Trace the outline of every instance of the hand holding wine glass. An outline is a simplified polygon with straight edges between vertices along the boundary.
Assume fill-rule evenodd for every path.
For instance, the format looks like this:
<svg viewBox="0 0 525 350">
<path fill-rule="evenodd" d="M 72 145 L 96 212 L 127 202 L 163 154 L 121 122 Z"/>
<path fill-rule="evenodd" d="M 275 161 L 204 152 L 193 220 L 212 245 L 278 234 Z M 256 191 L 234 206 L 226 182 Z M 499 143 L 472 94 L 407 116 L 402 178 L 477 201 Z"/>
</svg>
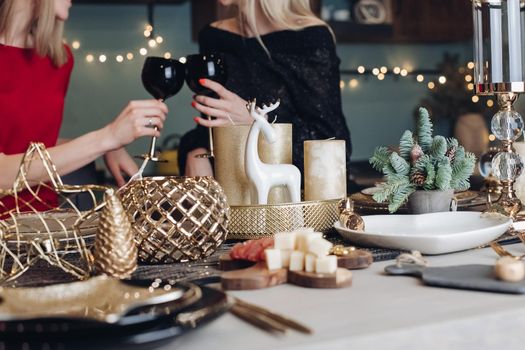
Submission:
<svg viewBox="0 0 525 350">
<path fill-rule="evenodd" d="M 186 57 L 186 81 L 191 90 L 199 95 L 211 97 L 218 97 L 216 93 L 202 84 L 203 79 L 214 81 L 222 85 L 227 81 L 227 71 L 225 61 L 223 55 L 218 53 L 211 53 L 209 54 L 202 54 L 190 55 Z M 209 127 L 209 136 L 210 152 L 205 154 L 199 155 L 199 157 L 214 157 L 213 140 L 212 131 Z M 207 119 L 211 121 L 209 114 Z"/>
<path fill-rule="evenodd" d="M 194 108 L 205 115 L 213 116 L 216 119 L 210 120 L 199 117 L 195 117 L 195 121 L 199 124 L 206 127 L 217 127 L 229 125 L 249 125 L 254 121 L 246 107 L 247 101 L 217 82 L 203 78 L 200 83 L 216 93 L 220 99 L 201 95 L 196 95 L 192 104 Z"/>
<path fill-rule="evenodd" d="M 157 57 L 148 57 L 145 61 L 142 71 L 141 78 L 145 89 L 156 99 L 163 101 L 172 96 L 178 93 L 184 84 L 185 68 L 183 64 L 176 60 Z M 157 133 L 155 133 L 151 140 L 149 152 L 138 157 L 146 160 L 157 161 L 162 161 L 156 156 L 155 151 Z M 149 126 L 157 130 L 157 126 L 155 125 L 155 121 L 152 117 L 149 121 Z"/>
</svg>

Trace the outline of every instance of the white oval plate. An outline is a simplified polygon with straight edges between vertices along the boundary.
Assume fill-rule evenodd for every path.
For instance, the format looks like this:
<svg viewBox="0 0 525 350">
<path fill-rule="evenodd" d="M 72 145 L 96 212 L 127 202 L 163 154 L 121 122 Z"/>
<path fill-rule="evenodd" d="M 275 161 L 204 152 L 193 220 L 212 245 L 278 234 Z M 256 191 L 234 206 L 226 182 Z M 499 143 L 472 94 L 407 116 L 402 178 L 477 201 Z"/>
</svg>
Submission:
<svg viewBox="0 0 525 350">
<path fill-rule="evenodd" d="M 481 217 L 481 212 L 464 212 L 446 212 L 415 215 L 380 215 L 362 216 L 365 223 L 365 231 L 356 231 L 343 228 L 338 221 L 334 224 L 334 228 L 345 238 L 360 246 L 369 246 L 405 250 L 417 250 L 424 254 L 442 254 L 474 248 L 487 243 L 497 238 L 508 230 L 513 221 L 509 218 L 499 217 Z"/>
</svg>

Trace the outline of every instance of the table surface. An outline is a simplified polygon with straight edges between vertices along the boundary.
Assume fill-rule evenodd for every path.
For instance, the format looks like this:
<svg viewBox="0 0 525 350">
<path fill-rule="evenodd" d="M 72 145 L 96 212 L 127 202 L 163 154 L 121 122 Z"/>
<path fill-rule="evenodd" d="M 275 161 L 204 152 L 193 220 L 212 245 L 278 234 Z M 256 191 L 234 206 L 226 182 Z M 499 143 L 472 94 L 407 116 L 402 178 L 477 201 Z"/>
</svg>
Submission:
<svg viewBox="0 0 525 350">
<path fill-rule="evenodd" d="M 229 313 L 216 321 L 162 346 L 161 349 L 341 349 L 466 349 L 523 349 L 525 345 L 525 295 L 511 295 L 428 287 L 423 285 L 418 278 L 403 276 L 387 276 L 383 274 L 384 267 L 394 261 L 376 262 L 368 269 L 354 271 L 353 287 L 329 290 L 311 289 L 288 285 L 284 285 L 263 290 L 230 292 L 235 296 L 299 320 L 314 329 L 314 334 L 309 336 L 292 331 L 282 336 L 270 335 L 238 319 Z M 494 264 L 497 255 L 490 249 L 478 249 L 459 253 L 428 257 L 430 266 L 446 266 L 466 264 Z M 521 254 L 525 253 L 525 246 L 521 244 L 507 246 L 510 251 Z"/>
</svg>

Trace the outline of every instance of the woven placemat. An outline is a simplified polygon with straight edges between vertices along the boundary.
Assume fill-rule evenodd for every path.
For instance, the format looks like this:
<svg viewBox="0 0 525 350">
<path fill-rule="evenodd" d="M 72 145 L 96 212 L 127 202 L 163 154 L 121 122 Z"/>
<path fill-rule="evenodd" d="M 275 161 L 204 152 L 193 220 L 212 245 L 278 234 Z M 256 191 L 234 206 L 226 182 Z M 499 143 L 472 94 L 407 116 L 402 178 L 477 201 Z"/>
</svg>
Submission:
<svg viewBox="0 0 525 350">
<path fill-rule="evenodd" d="M 200 279 L 219 277 L 221 272 L 218 268 L 219 257 L 224 254 L 227 254 L 230 250 L 238 241 L 226 241 L 217 251 L 208 258 L 203 260 L 190 262 L 158 265 L 149 265 L 141 264 L 133 275 L 132 279 L 154 279 L 158 278 L 166 280 L 181 281 L 188 281 Z M 74 279 L 59 269 L 41 261 L 34 265 L 13 284 L 20 287 L 25 286 L 38 286 L 73 281 Z M 375 262 L 395 259 L 400 254 L 404 252 L 400 250 L 381 248 L 370 248 L 356 247 L 371 252 Z M 325 235 L 328 240 L 335 244 L 350 245 L 334 230 Z M 501 244 L 511 244 L 521 242 L 518 238 L 509 234 L 504 234 L 497 241 Z M 74 260 L 76 257 L 72 256 L 68 259 Z"/>
</svg>

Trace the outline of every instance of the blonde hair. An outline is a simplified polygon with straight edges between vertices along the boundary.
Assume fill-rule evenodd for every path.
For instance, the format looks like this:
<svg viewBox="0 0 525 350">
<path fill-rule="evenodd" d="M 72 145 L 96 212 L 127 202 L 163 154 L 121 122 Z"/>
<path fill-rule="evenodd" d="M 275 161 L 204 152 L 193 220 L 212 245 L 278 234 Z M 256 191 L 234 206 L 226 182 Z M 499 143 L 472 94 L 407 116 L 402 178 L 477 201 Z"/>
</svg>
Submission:
<svg viewBox="0 0 525 350">
<path fill-rule="evenodd" d="M 33 46 L 36 52 L 41 56 L 48 56 L 57 67 L 63 65 L 68 59 L 67 53 L 63 43 L 63 38 L 64 22 L 56 17 L 54 0 L 34 0 L 33 19 L 30 25 L 27 29 L 27 41 L 32 37 Z M 0 35 L 9 36 L 9 30 L 13 24 L 15 7 L 15 0 L 0 0 Z M 11 38 L 5 38 L 9 41 Z"/>
<path fill-rule="evenodd" d="M 310 0 L 237 0 L 235 5 L 238 9 L 238 20 L 242 34 L 247 34 L 247 29 L 254 35 L 265 50 L 269 54 L 268 50 L 262 41 L 261 36 L 257 28 L 257 9 L 256 7 L 258 3 L 263 14 L 267 19 L 278 27 L 287 30 L 300 30 L 304 28 L 314 21 L 317 21 L 327 26 L 335 40 L 333 33 L 329 26 L 318 18 L 311 9 Z"/>
</svg>

